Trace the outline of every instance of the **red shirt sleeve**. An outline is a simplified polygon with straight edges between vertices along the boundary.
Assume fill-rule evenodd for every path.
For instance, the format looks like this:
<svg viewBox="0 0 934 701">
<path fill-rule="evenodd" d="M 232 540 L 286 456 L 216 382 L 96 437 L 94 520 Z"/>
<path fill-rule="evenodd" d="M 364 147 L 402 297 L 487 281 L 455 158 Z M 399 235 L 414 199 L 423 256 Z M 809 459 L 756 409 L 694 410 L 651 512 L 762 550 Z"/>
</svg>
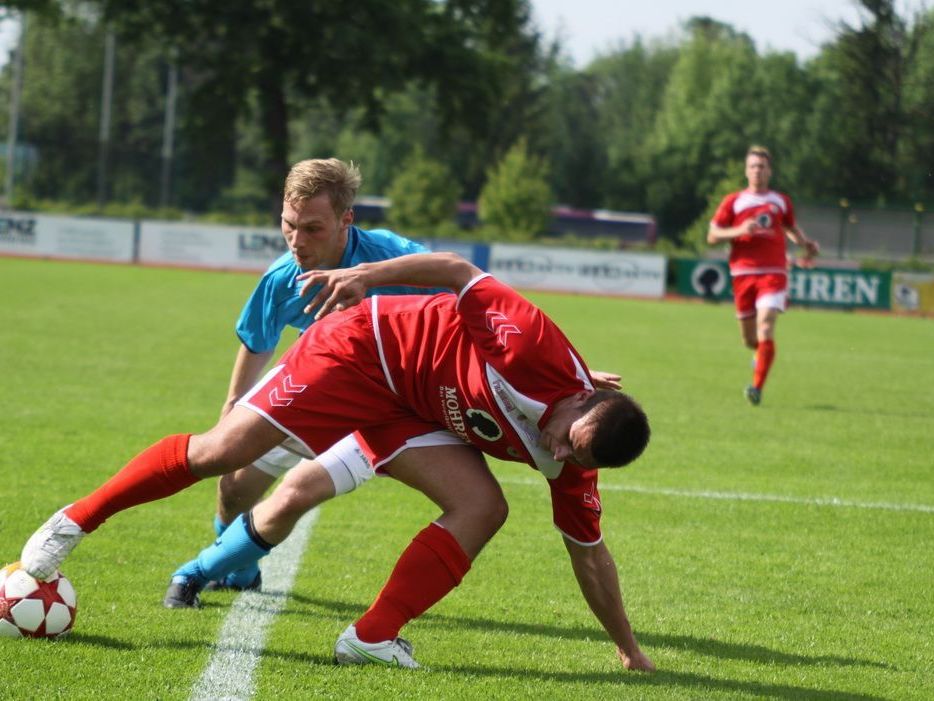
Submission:
<svg viewBox="0 0 934 701">
<path fill-rule="evenodd" d="M 733 205 L 739 193 L 731 193 L 722 200 L 715 213 L 712 219 L 712 223 L 721 228 L 728 228 L 734 224 L 734 216 Z"/>
<path fill-rule="evenodd" d="M 566 536 L 582 545 L 593 545 L 601 541 L 600 519 L 602 508 L 597 484 L 598 478 L 598 469 L 584 469 L 569 463 L 564 468 L 559 476 L 548 481 L 551 491 L 554 525 Z"/>
</svg>

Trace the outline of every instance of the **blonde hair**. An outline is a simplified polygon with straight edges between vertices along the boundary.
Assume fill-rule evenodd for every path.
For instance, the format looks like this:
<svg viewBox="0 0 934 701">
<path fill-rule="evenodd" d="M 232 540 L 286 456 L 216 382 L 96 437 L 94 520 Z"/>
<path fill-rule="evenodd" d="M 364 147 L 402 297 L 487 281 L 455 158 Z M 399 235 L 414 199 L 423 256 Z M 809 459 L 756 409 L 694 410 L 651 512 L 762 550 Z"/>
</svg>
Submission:
<svg viewBox="0 0 934 701">
<path fill-rule="evenodd" d="M 328 194 L 335 213 L 339 216 L 351 207 L 362 181 L 362 177 L 359 170 L 352 162 L 347 163 L 336 158 L 327 159 L 307 159 L 294 164 L 285 180 L 284 191 L 284 200 L 291 203 L 314 197 L 324 192 Z"/>
<path fill-rule="evenodd" d="M 752 155 L 753 155 L 765 158 L 771 165 L 772 158 L 769 149 L 764 146 L 760 145 L 751 145 L 748 149 L 746 154 L 747 158 Z"/>
</svg>

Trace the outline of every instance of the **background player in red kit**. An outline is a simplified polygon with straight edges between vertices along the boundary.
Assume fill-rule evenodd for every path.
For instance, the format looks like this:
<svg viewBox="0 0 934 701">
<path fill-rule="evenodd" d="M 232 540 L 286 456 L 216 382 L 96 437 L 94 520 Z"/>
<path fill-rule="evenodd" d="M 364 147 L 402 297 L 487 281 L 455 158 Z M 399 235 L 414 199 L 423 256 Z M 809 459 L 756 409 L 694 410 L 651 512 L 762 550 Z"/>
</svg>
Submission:
<svg viewBox="0 0 934 701">
<path fill-rule="evenodd" d="M 650 434 L 644 413 L 628 396 L 611 390 L 595 390 L 587 367 L 559 329 L 534 305 L 463 259 L 451 254 L 425 254 L 347 269 L 304 274 L 307 285 L 324 285 L 312 305 L 326 298 L 320 313 L 354 307 L 314 325 L 216 427 L 204 434 L 169 436 L 140 454 L 104 486 L 53 516 L 27 543 L 22 558 L 24 569 L 39 576 L 57 567 L 80 539 L 118 511 L 177 492 L 202 477 L 223 473 L 280 443 L 308 456 L 324 451 L 355 428 L 374 465 L 422 492 L 442 508 L 442 516 L 420 532 L 402 555 L 374 605 L 340 636 L 334 653 L 344 663 L 379 661 L 416 667 L 410 647 L 395 636 L 404 624 L 430 607 L 458 585 L 478 553 L 505 520 L 507 504 L 478 452 L 528 463 L 549 481 L 555 523 L 562 535 L 584 597 L 614 643 L 626 668 L 651 671 L 655 667 L 638 646 L 623 608 L 615 564 L 602 539 L 596 467 L 627 464 L 641 454 Z M 426 297 L 376 297 L 356 306 L 368 289 L 394 280 L 422 286 L 447 286 L 459 293 Z M 452 454 L 451 434 L 463 441 Z"/>
<path fill-rule="evenodd" d="M 771 173 L 771 155 L 765 147 L 753 146 L 747 152 L 744 171 L 749 185 L 746 189 L 727 195 L 720 204 L 711 222 L 707 237 L 708 244 L 715 244 L 728 241 L 731 249 L 729 261 L 736 311 L 744 343 L 756 352 L 752 383 L 745 390 L 745 396 L 752 405 L 760 404 L 762 390 L 775 356 L 774 332 L 778 314 L 787 307 L 787 265 L 785 236 L 805 248 L 808 259 L 817 256 L 819 245 L 807 237 L 797 225 L 791 200 L 786 194 L 769 189 Z"/>
</svg>

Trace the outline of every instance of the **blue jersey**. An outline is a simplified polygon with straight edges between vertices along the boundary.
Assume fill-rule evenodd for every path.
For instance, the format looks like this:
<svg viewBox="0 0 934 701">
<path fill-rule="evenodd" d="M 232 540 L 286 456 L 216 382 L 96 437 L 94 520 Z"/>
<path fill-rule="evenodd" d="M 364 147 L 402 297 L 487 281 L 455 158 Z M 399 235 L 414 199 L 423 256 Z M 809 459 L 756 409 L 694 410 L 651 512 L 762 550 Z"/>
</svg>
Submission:
<svg viewBox="0 0 934 701">
<path fill-rule="evenodd" d="M 260 353 L 274 350 L 280 339 L 282 330 L 288 325 L 303 331 L 314 322 L 314 313 L 306 314 L 303 309 L 320 289 L 320 285 L 310 289 L 307 295 L 300 296 L 302 283 L 295 278 L 303 272 L 289 251 L 270 265 L 244 306 L 236 326 L 236 332 L 242 343 L 253 353 Z M 385 229 L 364 230 L 351 225 L 348 230 L 348 242 L 337 268 L 348 268 L 360 263 L 380 261 L 414 253 L 423 253 L 429 251 L 425 247 Z M 400 286 L 374 287 L 366 296 L 377 294 L 432 294 L 443 290 Z"/>
</svg>

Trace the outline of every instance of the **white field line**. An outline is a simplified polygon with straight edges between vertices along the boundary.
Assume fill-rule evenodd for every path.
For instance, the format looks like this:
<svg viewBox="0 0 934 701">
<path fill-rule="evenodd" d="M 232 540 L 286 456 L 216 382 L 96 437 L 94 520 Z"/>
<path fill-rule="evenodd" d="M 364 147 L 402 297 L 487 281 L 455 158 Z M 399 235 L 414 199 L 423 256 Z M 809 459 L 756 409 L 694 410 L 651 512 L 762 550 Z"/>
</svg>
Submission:
<svg viewBox="0 0 934 701">
<path fill-rule="evenodd" d="M 302 517 L 289 537 L 262 560 L 263 592 L 243 592 L 234 602 L 221 630 L 212 655 L 201 677 L 194 687 L 190 697 L 192 701 L 248 700 L 254 697 L 254 672 L 264 650 L 269 625 L 284 607 L 293 585 L 297 570 L 319 513 L 317 508 Z"/>
<path fill-rule="evenodd" d="M 667 488 L 657 488 L 634 485 L 599 484 L 600 492 L 617 491 L 650 495 L 734 501 L 769 502 L 811 506 L 823 506 L 907 512 L 934 513 L 934 505 L 903 503 L 875 502 L 866 502 L 842 499 L 834 497 L 799 497 L 782 495 L 698 490 L 687 490 Z M 499 480 L 502 484 L 523 485 L 537 485 L 541 483 L 541 479 L 508 478 Z"/>
</svg>

